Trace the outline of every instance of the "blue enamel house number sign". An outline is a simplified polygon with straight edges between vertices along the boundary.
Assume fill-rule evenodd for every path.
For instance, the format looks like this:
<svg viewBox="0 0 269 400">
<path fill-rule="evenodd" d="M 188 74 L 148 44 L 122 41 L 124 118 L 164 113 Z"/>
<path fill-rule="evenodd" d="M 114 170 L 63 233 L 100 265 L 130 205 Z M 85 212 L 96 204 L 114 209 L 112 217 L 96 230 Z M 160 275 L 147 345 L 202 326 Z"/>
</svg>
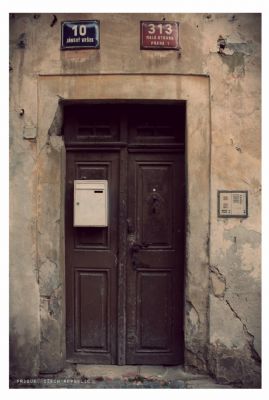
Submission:
<svg viewBox="0 0 269 400">
<path fill-rule="evenodd" d="M 88 49 L 86 48 L 94 49 L 98 49 L 100 46 L 100 22 L 96 20 L 85 20 L 81 21 L 68 21 L 62 22 L 61 31 L 61 49 L 65 50 L 68 49 Z"/>
</svg>

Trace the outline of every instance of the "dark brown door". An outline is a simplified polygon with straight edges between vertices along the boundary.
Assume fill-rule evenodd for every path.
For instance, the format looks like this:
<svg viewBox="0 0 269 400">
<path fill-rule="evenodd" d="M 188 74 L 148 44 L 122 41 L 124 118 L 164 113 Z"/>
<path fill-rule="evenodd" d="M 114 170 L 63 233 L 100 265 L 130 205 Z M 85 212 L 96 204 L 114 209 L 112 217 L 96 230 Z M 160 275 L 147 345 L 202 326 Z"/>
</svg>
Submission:
<svg viewBox="0 0 269 400">
<path fill-rule="evenodd" d="M 183 362 L 183 300 L 185 220 L 184 138 L 185 122 L 183 105 L 103 105 L 65 107 L 65 138 L 67 150 L 66 195 L 66 275 L 67 327 L 67 355 L 70 360 L 83 363 L 104 364 L 179 364 Z M 75 179 L 107 179 L 109 190 L 109 227 L 73 227 L 73 185 Z"/>
<path fill-rule="evenodd" d="M 67 351 L 69 358 L 79 362 L 87 362 L 116 364 L 116 335 L 117 313 L 117 262 L 118 240 L 118 214 L 119 154 L 106 152 L 102 153 L 83 151 L 68 151 L 67 156 L 66 217 L 66 282 L 67 318 Z M 75 179 L 107 179 L 109 183 L 109 198 L 110 210 L 108 227 L 73 227 L 73 183 Z"/>
<path fill-rule="evenodd" d="M 129 161 L 128 209 L 129 213 L 129 220 L 133 223 L 134 237 L 129 233 L 129 241 L 130 255 L 127 270 L 128 281 L 127 286 L 127 364 L 178 364 L 182 359 L 182 303 L 184 255 L 184 159 L 177 154 L 142 154 L 138 154 L 130 154 Z"/>
</svg>

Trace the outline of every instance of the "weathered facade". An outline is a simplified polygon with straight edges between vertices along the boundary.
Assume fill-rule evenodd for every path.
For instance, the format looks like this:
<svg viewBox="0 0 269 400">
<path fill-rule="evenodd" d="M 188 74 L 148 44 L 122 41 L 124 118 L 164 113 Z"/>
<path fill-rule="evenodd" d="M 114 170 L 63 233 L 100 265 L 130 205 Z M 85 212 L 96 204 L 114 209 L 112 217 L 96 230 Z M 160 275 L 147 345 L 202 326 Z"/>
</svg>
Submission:
<svg viewBox="0 0 269 400">
<path fill-rule="evenodd" d="M 184 314 L 184 365 L 212 374 L 220 382 L 236 383 L 246 387 L 260 387 L 261 348 L 260 259 L 261 234 L 260 213 L 261 184 L 260 177 L 260 100 L 261 22 L 258 14 L 10 14 L 10 282 L 10 335 L 11 375 L 18 377 L 35 377 L 41 372 L 56 372 L 62 369 L 66 359 L 66 342 L 65 237 L 65 201 L 66 145 L 63 137 L 64 111 L 67 104 L 95 103 L 128 104 L 135 102 L 184 102 L 186 106 L 186 137 L 185 158 L 186 180 L 186 214 Z M 181 52 L 174 50 L 140 50 L 140 21 L 162 21 L 164 17 L 168 21 L 179 21 Z M 88 50 L 61 50 L 61 21 L 100 20 L 101 48 Z M 217 190 L 248 190 L 248 218 L 218 218 Z"/>
</svg>

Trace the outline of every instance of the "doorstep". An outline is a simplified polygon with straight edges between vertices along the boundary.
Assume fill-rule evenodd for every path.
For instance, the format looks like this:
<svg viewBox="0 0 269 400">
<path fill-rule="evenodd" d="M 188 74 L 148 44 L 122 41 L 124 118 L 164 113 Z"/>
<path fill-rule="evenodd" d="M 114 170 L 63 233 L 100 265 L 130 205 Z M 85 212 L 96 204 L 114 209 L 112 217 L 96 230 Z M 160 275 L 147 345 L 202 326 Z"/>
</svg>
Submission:
<svg viewBox="0 0 269 400">
<path fill-rule="evenodd" d="M 186 371 L 183 366 L 152 366 L 142 365 L 144 366 L 130 365 L 120 366 L 73 364 L 66 364 L 64 370 L 55 374 L 40 374 L 39 378 L 19 379 L 13 378 L 10 383 L 10 388 L 77 388 L 110 389 L 114 388 L 121 389 L 133 388 L 140 389 L 152 388 L 175 389 L 223 389 L 232 388 L 232 386 L 219 384 L 209 376 Z"/>
</svg>

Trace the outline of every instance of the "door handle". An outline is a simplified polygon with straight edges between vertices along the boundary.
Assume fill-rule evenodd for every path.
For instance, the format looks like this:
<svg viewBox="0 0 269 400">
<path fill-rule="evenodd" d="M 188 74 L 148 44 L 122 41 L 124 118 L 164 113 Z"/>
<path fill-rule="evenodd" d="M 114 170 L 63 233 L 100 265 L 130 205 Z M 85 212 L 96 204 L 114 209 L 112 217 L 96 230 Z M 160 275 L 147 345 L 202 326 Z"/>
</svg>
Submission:
<svg viewBox="0 0 269 400">
<path fill-rule="evenodd" d="M 143 263 L 138 259 L 137 254 L 139 251 L 139 250 L 147 248 L 150 245 L 145 243 L 132 242 L 130 246 L 131 260 L 133 270 L 136 271 L 138 267 L 149 267 L 149 266 Z"/>
<path fill-rule="evenodd" d="M 149 244 L 142 242 L 144 243 L 132 242 L 130 246 L 131 254 L 136 253 L 140 250 L 142 249 L 146 249 L 149 245 Z"/>
</svg>

